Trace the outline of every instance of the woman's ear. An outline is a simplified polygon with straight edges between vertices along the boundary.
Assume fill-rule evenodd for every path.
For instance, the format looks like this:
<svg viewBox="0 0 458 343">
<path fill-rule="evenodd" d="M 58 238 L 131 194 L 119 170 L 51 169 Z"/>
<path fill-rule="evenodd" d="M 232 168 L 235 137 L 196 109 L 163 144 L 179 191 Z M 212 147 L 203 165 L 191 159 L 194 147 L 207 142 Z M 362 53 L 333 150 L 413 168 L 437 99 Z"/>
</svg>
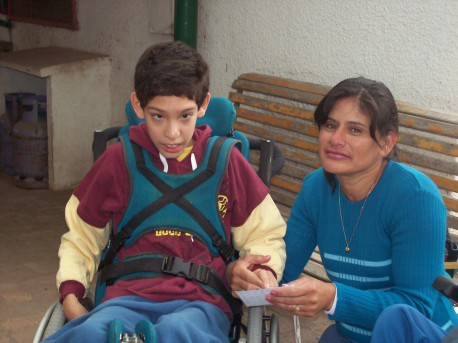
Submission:
<svg viewBox="0 0 458 343">
<path fill-rule="evenodd" d="M 141 106 L 140 102 L 137 97 L 135 92 L 134 91 L 131 95 L 130 100 L 131 100 L 131 104 L 136 114 L 139 119 L 145 119 L 145 115 L 142 107 Z"/>
<path fill-rule="evenodd" d="M 385 143 L 382 149 L 382 157 L 386 157 L 390 153 L 398 139 L 398 135 L 396 132 L 390 131 L 386 137 L 385 136 L 384 143 Z"/>
<path fill-rule="evenodd" d="M 209 104 L 211 98 L 211 94 L 209 93 L 207 93 L 206 97 L 199 110 L 198 111 L 197 117 L 200 118 L 202 118 L 204 116 Z"/>
</svg>

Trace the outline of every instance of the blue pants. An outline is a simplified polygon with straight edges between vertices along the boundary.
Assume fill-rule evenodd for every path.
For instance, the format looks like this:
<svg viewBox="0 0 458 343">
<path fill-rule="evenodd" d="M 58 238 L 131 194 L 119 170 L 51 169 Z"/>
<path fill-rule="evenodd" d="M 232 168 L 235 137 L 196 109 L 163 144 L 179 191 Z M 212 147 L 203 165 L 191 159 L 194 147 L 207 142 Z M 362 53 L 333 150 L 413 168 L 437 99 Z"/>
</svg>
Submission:
<svg viewBox="0 0 458 343">
<path fill-rule="evenodd" d="M 351 343 L 352 341 L 344 336 L 339 330 L 336 324 L 331 324 L 333 325 L 328 326 L 321 336 L 319 342 L 317 343 Z"/>
<path fill-rule="evenodd" d="M 407 305 L 398 304 L 387 307 L 380 315 L 374 327 L 372 335 L 371 343 L 382 343 L 386 342 L 409 343 L 441 343 L 447 334 L 444 330 L 415 309 Z"/>
<path fill-rule="evenodd" d="M 177 300 L 163 303 L 150 301 L 136 296 L 127 296 L 110 300 L 101 304 L 91 312 L 72 321 L 63 326 L 63 328 L 43 342 L 65 342 L 69 343 L 86 342 L 107 342 L 107 333 L 109 326 L 113 319 L 118 318 L 123 321 L 125 332 L 131 334 L 135 333 L 135 325 L 142 319 L 149 320 L 155 327 L 157 334 L 157 342 L 228 342 L 228 336 L 230 325 L 227 315 L 219 308 L 206 302 L 198 301 Z"/>
</svg>

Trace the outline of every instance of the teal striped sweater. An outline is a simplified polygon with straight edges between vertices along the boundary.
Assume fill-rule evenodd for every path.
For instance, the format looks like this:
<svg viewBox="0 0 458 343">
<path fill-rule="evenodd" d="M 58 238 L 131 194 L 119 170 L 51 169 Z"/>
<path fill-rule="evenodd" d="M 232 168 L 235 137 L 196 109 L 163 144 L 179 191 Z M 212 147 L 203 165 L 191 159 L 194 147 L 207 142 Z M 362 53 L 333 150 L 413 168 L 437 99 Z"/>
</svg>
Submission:
<svg viewBox="0 0 458 343">
<path fill-rule="evenodd" d="M 379 181 L 369 196 L 347 253 L 339 212 L 338 195 L 338 185 L 333 194 L 321 168 L 304 178 L 302 189 L 295 201 L 287 226 L 287 232 L 285 237 L 287 256 L 286 266 L 282 282 L 291 282 L 299 276 L 314 249 L 318 245 L 327 274 L 337 287 L 338 300 L 334 315 L 328 317 L 336 322 L 340 331 L 351 340 L 358 342 L 369 342 L 374 324 L 383 309 L 393 304 L 404 303 L 415 308 L 446 330 L 457 324 L 457 317 L 449 301 L 433 288 L 432 283 L 438 275 L 446 275 L 444 268 L 444 252 L 446 228 L 446 209 L 437 187 L 427 176 L 410 167 L 390 161 L 387 165 Z M 364 200 L 352 203 L 341 193 L 342 216 L 349 240 L 359 216 Z"/>
</svg>

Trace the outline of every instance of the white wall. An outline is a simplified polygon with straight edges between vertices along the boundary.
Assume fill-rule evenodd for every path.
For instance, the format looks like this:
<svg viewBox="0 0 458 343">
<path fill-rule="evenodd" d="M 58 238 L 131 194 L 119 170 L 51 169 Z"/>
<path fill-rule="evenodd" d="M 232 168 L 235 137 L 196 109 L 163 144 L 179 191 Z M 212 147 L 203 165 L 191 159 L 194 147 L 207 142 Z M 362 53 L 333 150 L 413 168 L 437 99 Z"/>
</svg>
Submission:
<svg viewBox="0 0 458 343">
<path fill-rule="evenodd" d="M 200 0 L 199 7 L 198 49 L 211 66 L 211 91 L 214 96 L 227 96 L 233 80 L 243 73 L 254 72 L 332 86 L 343 79 L 360 75 L 384 82 L 398 100 L 458 113 L 458 2 L 453 0 L 286 0 Z"/>
<path fill-rule="evenodd" d="M 149 31 L 150 21 L 163 14 L 152 11 L 151 1 L 158 0 L 77 0 L 77 17 L 79 25 L 79 31 L 74 31 L 26 23 L 14 22 L 12 35 L 14 50 L 20 50 L 38 47 L 54 46 L 71 48 L 110 55 L 112 63 L 112 74 L 110 83 L 111 95 L 111 108 L 112 112 L 111 125 L 120 125 L 126 123 L 126 118 L 124 114 L 124 107 L 133 89 L 133 76 L 135 65 L 142 52 L 150 45 L 163 41 L 172 40 L 172 35 L 154 34 Z"/>
</svg>

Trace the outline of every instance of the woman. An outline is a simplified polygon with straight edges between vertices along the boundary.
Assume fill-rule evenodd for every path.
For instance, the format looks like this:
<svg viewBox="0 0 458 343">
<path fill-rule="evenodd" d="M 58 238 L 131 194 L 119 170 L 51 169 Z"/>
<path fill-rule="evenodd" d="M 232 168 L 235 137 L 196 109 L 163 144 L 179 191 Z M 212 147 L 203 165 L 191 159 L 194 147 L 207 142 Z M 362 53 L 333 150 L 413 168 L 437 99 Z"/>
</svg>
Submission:
<svg viewBox="0 0 458 343">
<path fill-rule="evenodd" d="M 395 145 L 398 135 L 398 116 L 396 104 L 389 89 L 384 84 L 360 77 L 342 81 L 325 96 L 316 109 L 314 117 L 319 129 L 319 153 L 323 167 L 308 175 L 291 211 L 285 238 L 287 259 L 282 283 L 290 286 L 274 290 L 267 297 L 268 301 L 299 316 L 312 316 L 322 310 L 327 311 L 330 320 L 337 322 L 325 330 L 319 342 L 370 342 L 373 326 L 381 312 L 392 304 L 408 304 L 446 330 L 457 323 L 457 318 L 449 301 L 432 288 L 432 284 L 437 275 L 445 275 L 443 260 L 446 228 L 446 210 L 437 187 L 428 177 L 414 169 L 390 160 L 397 152 Z M 265 287 L 268 281 L 251 273 L 249 268 L 263 258 L 251 255 L 243 258 L 229 267 L 227 273 L 234 290 Z M 297 279 L 311 255 L 317 244 L 331 284 L 307 277 Z"/>
</svg>

